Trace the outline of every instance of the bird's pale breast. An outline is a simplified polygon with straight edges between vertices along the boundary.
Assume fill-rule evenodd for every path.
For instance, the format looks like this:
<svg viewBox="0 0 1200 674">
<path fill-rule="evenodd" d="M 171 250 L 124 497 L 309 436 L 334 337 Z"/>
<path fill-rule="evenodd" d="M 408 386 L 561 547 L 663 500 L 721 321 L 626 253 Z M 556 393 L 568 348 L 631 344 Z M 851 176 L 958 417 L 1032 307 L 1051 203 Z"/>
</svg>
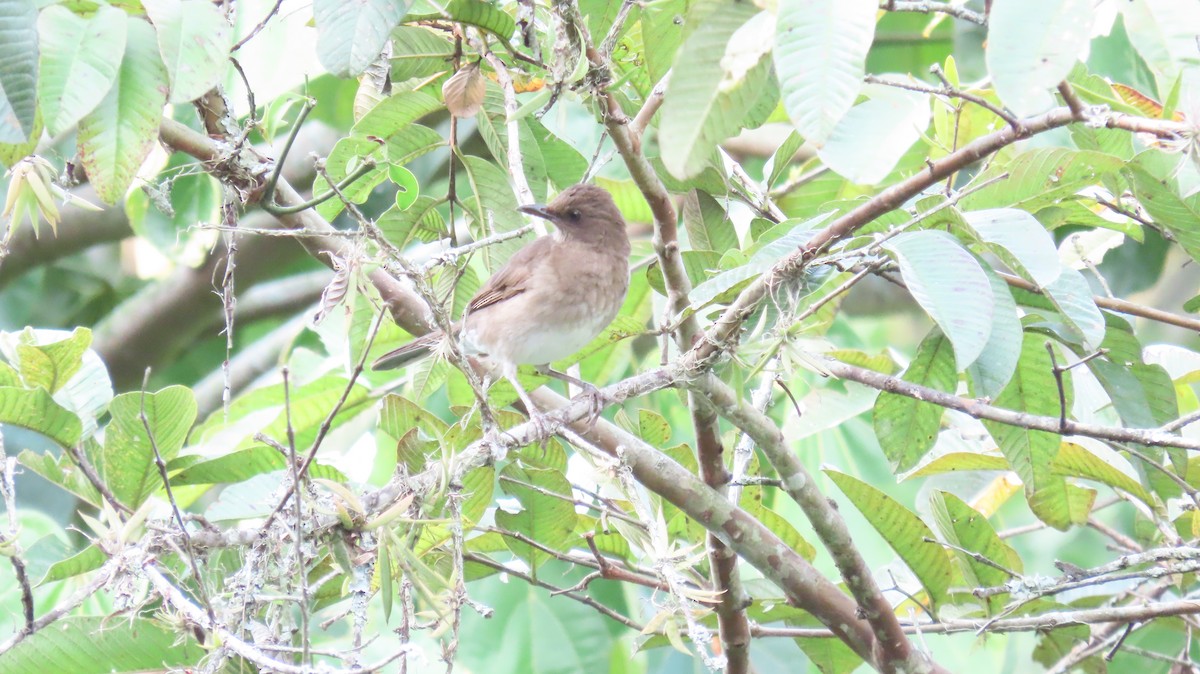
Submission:
<svg viewBox="0 0 1200 674">
<path fill-rule="evenodd" d="M 545 364 L 565 358 L 581 349 L 606 328 L 619 311 L 628 287 L 628 263 L 622 256 L 609 253 L 597 253 L 593 247 L 562 241 L 554 254 L 539 259 L 534 266 L 526 291 L 503 302 L 484 308 L 468 317 L 462 335 L 462 344 L 468 351 L 486 354 L 516 364 Z"/>
</svg>

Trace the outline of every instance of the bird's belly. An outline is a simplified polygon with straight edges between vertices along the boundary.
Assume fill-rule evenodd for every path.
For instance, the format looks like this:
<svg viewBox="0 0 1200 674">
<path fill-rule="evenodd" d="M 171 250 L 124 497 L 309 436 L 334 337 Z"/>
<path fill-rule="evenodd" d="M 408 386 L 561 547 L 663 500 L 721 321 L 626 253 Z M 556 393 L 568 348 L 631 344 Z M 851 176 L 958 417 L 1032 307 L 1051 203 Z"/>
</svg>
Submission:
<svg viewBox="0 0 1200 674">
<path fill-rule="evenodd" d="M 546 364 L 566 358 L 583 348 L 607 326 L 589 322 L 581 322 L 573 325 L 560 325 L 552 329 L 546 329 L 530 332 L 525 339 L 517 342 L 509 355 L 509 360 L 517 364 Z"/>
</svg>

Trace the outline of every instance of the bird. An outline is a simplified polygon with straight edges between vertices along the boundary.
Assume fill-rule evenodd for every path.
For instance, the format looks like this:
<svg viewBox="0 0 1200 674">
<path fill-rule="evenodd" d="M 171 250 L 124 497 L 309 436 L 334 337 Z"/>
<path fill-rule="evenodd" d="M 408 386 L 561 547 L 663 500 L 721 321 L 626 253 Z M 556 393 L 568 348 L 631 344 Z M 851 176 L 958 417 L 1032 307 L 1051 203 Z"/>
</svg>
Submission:
<svg viewBox="0 0 1200 674">
<path fill-rule="evenodd" d="M 550 221 L 556 231 L 538 238 L 517 251 L 472 297 L 461 319 L 450 327 L 464 355 L 488 357 L 498 364 L 504 377 L 514 385 L 531 421 L 544 425 L 544 418 L 517 378 L 518 365 L 532 365 L 539 373 L 572 383 L 590 397 L 592 423 L 599 415 L 604 403 L 596 386 L 550 368 L 549 364 L 578 352 L 605 329 L 618 314 L 629 288 L 630 241 L 623 216 L 608 191 L 595 185 L 579 184 L 567 188 L 549 203 L 519 206 L 518 211 Z M 448 336 L 436 330 L 377 358 L 371 368 L 377 371 L 404 366 L 435 351 Z"/>
</svg>

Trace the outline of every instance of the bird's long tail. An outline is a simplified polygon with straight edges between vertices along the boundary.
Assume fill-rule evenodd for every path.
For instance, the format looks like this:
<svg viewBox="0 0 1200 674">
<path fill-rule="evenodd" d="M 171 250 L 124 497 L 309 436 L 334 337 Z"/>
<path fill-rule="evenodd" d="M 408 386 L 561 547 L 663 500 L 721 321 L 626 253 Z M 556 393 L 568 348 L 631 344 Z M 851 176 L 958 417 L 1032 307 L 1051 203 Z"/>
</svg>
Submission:
<svg viewBox="0 0 1200 674">
<path fill-rule="evenodd" d="M 442 332 L 436 331 L 418 338 L 398 348 L 387 353 L 375 360 L 372 366 L 372 370 L 384 370 L 400 368 L 412 362 L 427 356 L 436 348 L 444 338 Z"/>
</svg>

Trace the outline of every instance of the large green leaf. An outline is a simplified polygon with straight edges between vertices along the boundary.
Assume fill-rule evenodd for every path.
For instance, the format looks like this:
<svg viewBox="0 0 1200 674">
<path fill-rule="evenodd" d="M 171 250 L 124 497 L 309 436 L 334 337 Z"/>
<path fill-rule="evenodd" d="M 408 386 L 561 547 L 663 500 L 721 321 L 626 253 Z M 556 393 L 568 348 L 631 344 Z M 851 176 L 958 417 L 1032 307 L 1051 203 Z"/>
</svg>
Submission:
<svg viewBox="0 0 1200 674">
<path fill-rule="evenodd" d="M 82 426 L 78 417 L 55 402 L 49 393 L 43 389 L 31 389 L 9 386 L 0 386 L 0 423 L 23 427 L 41 434 L 53 440 L 61 446 L 66 447 L 72 446 L 81 438 Z"/>
<path fill-rule="evenodd" d="M 1043 225 L 1027 211 L 1010 208 L 966 212 L 961 215 L 974 231 L 1004 263 L 1041 287 L 1056 281 L 1060 273 L 1061 265 L 1055 243 Z"/>
<path fill-rule="evenodd" d="M 115 497 L 123 503 L 135 509 L 161 485 L 161 477 L 155 464 L 155 446 L 165 464 L 178 454 L 196 417 L 197 407 L 192 391 L 182 386 L 170 386 L 155 393 L 131 392 L 114 397 L 110 408 L 112 420 L 106 430 L 103 452 L 96 460 L 96 469 Z"/>
<path fill-rule="evenodd" d="M 462 663 L 471 671 L 492 674 L 550 674 L 571 672 L 614 673 L 613 663 L 638 661 L 627 655 L 614 658 L 613 647 L 620 642 L 613 628 L 616 624 L 589 606 L 553 595 L 547 590 L 514 578 L 504 582 L 495 577 L 471 586 L 471 598 L 495 610 L 487 620 L 474 611 L 463 611 L 462 632 L 473 636 L 462 640 L 458 653 Z M 537 578 L 556 587 L 571 587 L 583 578 L 582 568 L 553 561 L 539 568 Z M 608 606 L 624 612 L 636 609 L 627 605 L 621 589 L 599 582 L 589 586 L 589 594 Z"/>
<path fill-rule="evenodd" d="M 1043 289 L 1046 297 L 1061 313 L 1074 340 L 1089 349 L 1098 349 L 1105 335 L 1105 325 L 1104 318 L 1096 304 L 1087 280 L 1077 271 L 1064 265 L 1057 279 Z"/>
<path fill-rule="evenodd" d="M 449 61 L 453 54 L 453 43 L 434 31 L 420 26 L 399 26 L 392 32 L 393 52 L 390 62 L 392 69 L 391 76 L 394 82 L 401 82 L 416 77 L 423 77 L 450 70 Z"/>
<path fill-rule="evenodd" d="M 910 293 L 938 325 L 954 345 L 957 369 L 961 371 L 975 361 L 982 352 L 991 335 L 995 303 L 991 285 L 976 258 L 963 248 L 953 236 L 941 231 L 927 230 L 900 234 L 884 243 L 884 247 L 895 255 Z"/>
<path fill-rule="evenodd" d="M 495 513 L 496 524 L 508 530 L 523 534 L 545 546 L 554 549 L 561 549 L 568 546 L 576 525 L 576 515 L 574 506 L 570 500 L 571 485 L 559 470 L 547 469 L 523 468 L 515 461 L 502 469 L 500 483 L 503 489 L 521 502 L 522 510 L 515 514 L 500 509 Z M 529 563 L 530 567 L 535 569 L 550 558 L 550 554 L 507 536 L 505 542 L 513 552 Z M 543 492 L 558 494 L 565 498 L 554 497 Z"/>
<path fill-rule="evenodd" d="M 552 133 L 539 121 L 528 115 L 517 120 L 518 140 L 524 170 L 535 199 L 544 200 L 547 196 L 547 185 L 552 184 L 561 190 L 578 182 L 587 170 L 588 162 L 574 147 Z M 502 95 L 497 88 L 489 88 L 485 97 L 484 106 L 485 114 L 476 116 L 480 133 L 492 154 L 500 164 L 507 165 L 508 149 L 508 131 L 507 116 Z"/>
<path fill-rule="evenodd" d="M 122 198 L 157 137 L 159 123 L 167 97 L 168 77 L 158 52 L 154 29 L 143 20 L 128 17 L 124 55 L 117 76 L 108 92 L 95 109 L 80 120 L 78 134 L 80 156 L 89 178 L 102 200 L 114 204 Z"/>
<path fill-rule="evenodd" d="M 1006 0 L 995 5 L 990 12 L 986 51 L 986 62 L 997 92 L 1008 107 L 1022 115 L 1032 115 L 1048 108 L 1055 102 L 1048 92 L 1065 78 L 1089 42 L 1093 8 L 1091 0 Z"/>
<path fill-rule="evenodd" d="M 286 458 L 276 449 L 262 445 L 238 450 L 211 460 L 199 462 L 189 466 L 171 477 L 171 485 L 212 484 L 226 484 L 242 482 L 257 476 L 281 470 L 287 467 Z M 346 482 L 347 478 L 343 473 L 333 468 L 314 462 L 308 469 L 309 477 L 328 479 L 337 482 Z M 298 453 L 302 451 L 302 447 L 297 449 Z M 195 459 L 189 456 L 183 459 Z"/>
<path fill-rule="evenodd" d="M 910 470 L 934 446 L 945 408 L 913 398 L 883 391 L 877 398 L 872 417 L 879 444 L 897 472 Z M 940 330 L 935 328 L 921 343 L 914 358 L 900 378 L 906 381 L 949 393 L 955 392 L 957 384 L 953 346 Z"/>
<path fill-rule="evenodd" d="M 357 136 L 365 138 L 372 136 L 385 139 L 402 130 L 422 117 L 443 107 L 441 102 L 426 93 L 415 91 L 400 91 L 382 100 L 372 108 L 354 125 L 352 132 Z"/>
<path fill-rule="evenodd" d="M 1016 367 L 1020 357 L 1023 330 L 1013 296 L 1007 284 L 986 264 L 980 264 L 991 285 L 995 306 L 990 336 L 981 354 L 968 369 L 974 395 L 995 398 L 1008 383 Z"/>
<path fill-rule="evenodd" d="M 1151 507 L 1155 505 L 1151 496 L 1136 479 L 1133 468 L 1123 458 L 1099 443 L 1090 443 L 1086 446 L 1073 443 L 1063 442 L 1051 465 L 1055 472 L 1065 476 L 1094 480 L 1131 494 Z"/>
<path fill-rule="evenodd" d="M 36 4 L 31 0 L 0 0 L 0 143 L 19 144 L 31 139 L 36 130 L 37 104 L 35 85 L 38 79 L 38 53 L 39 49 L 37 23 L 38 15 Z"/>
<path fill-rule="evenodd" d="M 394 245 L 402 250 L 415 240 L 429 242 L 445 234 L 447 230 L 444 220 L 438 211 L 439 201 L 426 195 L 420 195 L 414 204 L 407 209 L 402 210 L 394 205 L 380 215 L 377 224 L 384 236 Z"/>
<path fill-rule="evenodd" d="M 686 0 L 661 0 L 643 6 L 641 16 L 642 39 L 645 52 L 646 69 L 650 79 L 657 82 L 668 73 L 674 62 L 677 51 L 691 26 L 682 19 L 687 7 Z"/>
<path fill-rule="evenodd" d="M 1021 560 L 1014 550 L 1001 540 L 984 516 L 952 493 L 936 490 L 930 497 L 933 518 L 944 540 L 965 551 L 955 550 L 953 554 L 969 587 L 991 587 L 1002 585 L 1010 579 L 1009 575 L 999 569 L 975 559 L 970 553 L 976 553 L 1015 573 L 1021 573 L 1023 569 Z"/>
<path fill-rule="evenodd" d="M 516 209 L 517 201 L 506 174 L 494 164 L 479 157 L 468 155 L 463 157 L 463 163 L 474 194 L 465 204 L 475 219 L 475 235 L 480 238 L 518 229 L 526 224 Z M 487 247 L 480 253 L 489 269 L 493 270 L 529 240 L 528 236 L 523 236 Z"/>
<path fill-rule="evenodd" d="M 871 85 L 866 88 L 869 99 L 855 106 L 845 114 L 818 151 L 820 159 L 833 170 L 856 184 L 876 184 L 889 177 L 893 170 L 924 132 L 930 121 L 930 103 L 927 95 L 879 85 Z"/>
<path fill-rule="evenodd" d="M 170 103 L 187 102 L 199 97 L 220 82 L 229 65 L 229 50 L 232 45 L 232 33 L 228 22 L 214 4 L 205 0 L 142 0 L 143 5 L 156 30 L 160 52 L 167 69 L 171 85 Z"/>
<path fill-rule="evenodd" d="M 1012 468 L 1022 480 L 1031 509 L 1042 521 L 1063 531 L 1073 523 L 1085 522 L 1087 511 L 1080 512 L 1070 497 L 1065 480 L 1051 470 L 1051 464 L 1058 453 L 1061 438 L 1053 433 L 989 421 L 983 422 Z M 1057 417 L 1060 412 L 1058 386 L 1053 373 L 1053 364 L 1045 345 L 1045 337 L 1032 333 L 1026 333 L 1020 360 L 1011 381 L 995 402 L 995 406 L 1036 415 Z M 1069 376 L 1064 376 L 1065 404 L 1069 413 L 1072 398 Z"/>
<path fill-rule="evenodd" d="M 510 39 L 516 30 L 516 22 L 507 14 L 492 3 L 481 0 L 452 0 L 446 5 L 445 13 L 456 22 L 467 24 L 489 31 L 501 39 L 506 41 Z"/>
<path fill-rule="evenodd" d="M 912 571 L 929 594 L 935 605 L 943 603 L 955 576 L 955 572 L 945 548 L 934 542 L 933 532 L 917 515 L 875 487 L 850 475 L 826 468 L 825 472 Z"/>
<path fill-rule="evenodd" d="M 317 55 L 322 65 L 332 74 L 338 77 L 358 76 L 379 56 L 391 32 L 404 17 L 409 3 L 405 0 L 357 0 L 351 3 L 340 0 L 313 0 L 313 12 L 318 34 L 317 41 Z"/>
<path fill-rule="evenodd" d="M 193 641 L 166 627 L 158 620 L 132 617 L 119 621 L 111 621 L 102 616 L 94 617 L 67 617 L 56 622 L 53 629 L 37 631 L 0 656 L 0 670 L 8 674 L 45 674 L 49 672 L 69 672 L 73 674 L 109 674 L 157 671 L 175 667 L 185 668 L 202 660 L 206 651 Z"/>
<path fill-rule="evenodd" d="M 688 236 L 690 247 L 695 250 L 708 250 L 721 253 L 739 248 L 738 238 L 732 222 L 725 208 L 715 199 L 707 193 L 697 190 L 692 190 L 683 201 L 682 216 Z"/>
<path fill-rule="evenodd" d="M 988 184 L 960 200 L 960 208 L 967 211 L 1006 207 L 1014 207 L 1034 213 L 1045 207 L 1058 205 L 1066 198 L 1075 194 L 1085 187 L 1098 184 L 1107 175 L 1119 170 L 1126 163 L 1118 157 L 1099 152 L 1056 147 L 1032 149 L 1019 153 L 1006 162 L 998 159 L 974 179 L 973 185 Z"/>
<path fill-rule="evenodd" d="M 872 0 L 779 0 L 774 56 L 786 110 L 795 127 L 808 140 L 819 144 L 828 139 L 840 121 L 850 110 L 861 89 L 867 54 L 873 41 L 878 4 Z"/>
<path fill-rule="evenodd" d="M 725 4 L 708 0 L 695 4 L 688 17 L 707 12 L 707 19 L 701 22 L 686 41 L 678 54 L 659 118 L 660 144 L 663 162 L 669 172 L 678 178 L 692 178 L 704 170 L 717 143 L 736 132 L 769 77 L 769 62 L 764 59 L 757 65 L 748 68 L 736 79 L 723 68 L 723 58 L 734 34 L 746 24 L 766 28 L 767 14 L 755 15 L 757 8 L 751 3 Z M 720 4 L 720 9 L 712 11 L 714 4 Z"/>
<path fill-rule="evenodd" d="M 41 74 L 38 83 L 38 93 L 45 125 L 53 136 L 70 129 L 101 102 L 116 82 L 126 47 L 128 22 L 124 12 L 102 4 L 90 18 L 84 18 L 59 5 L 51 5 L 41 13 L 38 22 L 41 39 Z"/>
<path fill-rule="evenodd" d="M 1141 204 L 1157 224 L 1168 230 L 1192 259 L 1200 261 L 1200 194 L 1182 195 L 1176 181 L 1167 175 L 1160 175 L 1159 171 L 1151 171 L 1143 161 L 1136 161 L 1129 164 L 1123 172 Z"/>
<path fill-rule="evenodd" d="M 1200 14 L 1192 4 L 1173 0 L 1131 0 L 1120 5 L 1129 41 L 1149 66 L 1157 84 L 1160 95 L 1165 96 L 1181 73 L 1196 66 L 1196 37 L 1200 32 Z"/>
<path fill-rule="evenodd" d="M 86 328 L 76 328 L 67 338 L 53 342 L 38 344 L 34 343 L 33 331 L 27 331 L 28 338 L 16 345 L 19 373 L 27 386 L 44 388 L 51 393 L 57 393 L 82 367 L 82 357 L 90 345 L 92 337 L 91 331 Z"/>
</svg>

